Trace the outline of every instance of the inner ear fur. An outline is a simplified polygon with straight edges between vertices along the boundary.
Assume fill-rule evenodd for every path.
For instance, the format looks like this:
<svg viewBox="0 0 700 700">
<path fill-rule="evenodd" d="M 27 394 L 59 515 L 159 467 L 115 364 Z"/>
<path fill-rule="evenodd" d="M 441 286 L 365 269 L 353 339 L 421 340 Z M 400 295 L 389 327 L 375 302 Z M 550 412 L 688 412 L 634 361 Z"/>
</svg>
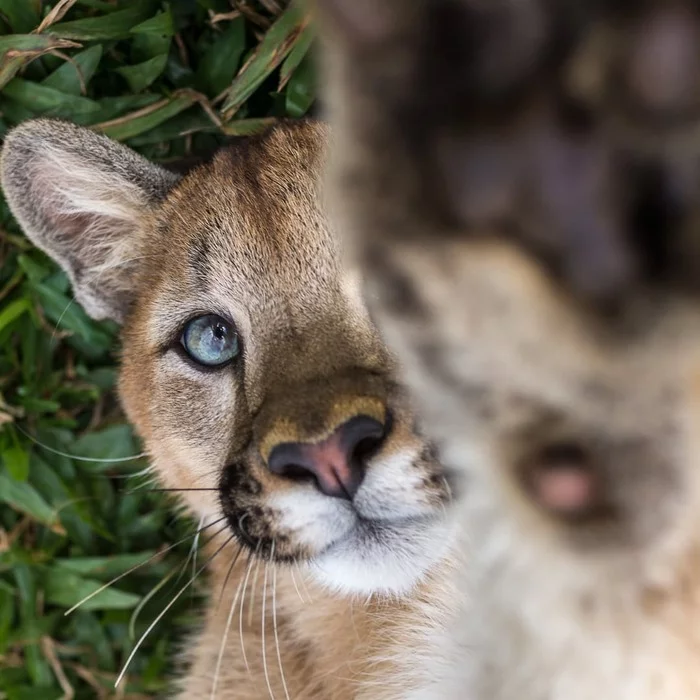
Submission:
<svg viewBox="0 0 700 700">
<path fill-rule="evenodd" d="M 127 147 L 91 130 L 58 120 L 38 119 L 27 121 L 9 132 L 4 142 L 0 163 L 0 174 L 3 191 L 13 214 L 30 240 L 51 257 L 65 270 L 71 280 L 76 298 L 90 316 L 98 320 L 109 318 L 122 323 L 133 299 L 135 275 L 140 261 L 144 221 L 177 181 L 178 176 L 148 161 Z"/>
</svg>

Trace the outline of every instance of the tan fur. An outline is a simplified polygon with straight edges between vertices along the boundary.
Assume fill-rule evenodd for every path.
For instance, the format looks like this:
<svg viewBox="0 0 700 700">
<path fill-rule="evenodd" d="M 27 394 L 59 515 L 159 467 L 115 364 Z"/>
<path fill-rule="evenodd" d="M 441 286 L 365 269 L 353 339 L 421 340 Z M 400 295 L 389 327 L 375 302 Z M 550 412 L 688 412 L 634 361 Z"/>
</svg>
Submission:
<svg viewBox="0 0 700 700">
<path fill-rule="evenodd" d="M 398 355 L 444 463 L 463 474 L 460 511 L 465 559 L 458 587 L 462 612 L 450 634 L 429 637 L 431 683 L 400 698 L 492 700 L 674 700 L 700 697 L 700 486 L 699 455 L 700 303 L 691 278 L 697 280 L 696 151 L 669 156 L 665 85 L 637 86 L 657 120 L 636 105 L 618 70 L 590 114 L 572 127 L 557 109 L 563 64 L 540 61 L 546 41 L 563 38 L 553 14 L 581 23 L 573 37 L 586 39 L 589 19 L 597 28 L 610 19 L 591 2 L 576 16 L 572 3 L 525 0 L 502 2 L 418 0 L 406 14 L 404 3 L 387 1 L 378 15 L 367 2 L 319 0 L 325 24 L 331 121 L 335 129 L 333 211 L 363 260 L 373 317 Z M 543 506 L 526 486 L 521 465 L 545 460 L 548 449 L 573 444 L 599 480 L 605 510 L 571 522 Z M 643 31 L 618 47 L 654 63 L 656 55 L 644 56 L 647 27 L 662 40 L 699 30 L 700 20 L 688 2 L 627 4 L 621 14 L 640 12 Z M 676 190 L 679 219 L 626 218 L 638 206 L 660 199 L 666 177 L 688 189 Z M 663 171 L 658 184 L 640 196 L 637 165 L 647 157 Z M 621 116 L 640 127 L 633 137 L 654 130 L 655 148 L 640 152 Z M 679 91 L 669 99 L 681 110 L 690 108 L 699 93 Z M 695 48 L 685 68 L 695 81 Z M 673 180 L 682 161 L 689 179 Z M 663 14 L 681 7 L 683 22 Z"/>
<path fill-rule="evenodd" d="M 40 120 L 22 125 L 7 136 L 2 159 L 2 183 L 12 209 L 29 236 L 66 267 L 88 311 L 124 321 L 120 393 L 126 413 L 142 437 L 160 483 L 178 491 L 190 511 L 213 525 L 201 536 L 221 530 L 205 548 L 211 558 L 210 599 L 203 628 L 186 646 L 187 667 L 179 698 L 210 698 L 215 683 L 218 700 L 285 697 L 280 666 L 291 698 L 379 698 L 392 689 L 419 686 L 414 664 L 426 634 L 447 622 L 450 581 L 445 574 L 452 530 L 445 508 L 450 490 L 429 443 L 417 433 L 415 418 L 404 391 L 394 378 L 394 363 L 367 314 L 355 273 L 341 267 L 341 250 L 319 207 L 319 177 L 323 167 L 327 129 L 313 122 L 283 124 L 261 136 L 233 142 L 210 163 L 179 179 L 102 137 L 64 123 Z M 272 448 L 284 440 L 317 441 L 357 414 L 392 423 L 383 442 L 366 463 L 366 476 L 352 502 L 324 495 L 311 484 L 272 474 L 265 463 Z M 186 357 L 178 339 L 187 320 L 212 312 L 235 322 L 243 355 L 225 368 L 203 370 Z M 249 670 L 240 651 L 239 628 L 241 623 Z"/>
<path fill-rule="evenodd" d="M 374 418 L 383 423 L 386 418 L 386 409 L 382 402 L 373 399 L 352 397 L 334 401 L 327 418 L 325 428 L 318 434 L 311 436 L 313 442 L 319 442 L 328 437 L 334 427 L 342 423 L 347 416 L 362 414 Z M 286 442 L 292 442 L 298 438 L 298 426 L 294 421 L 287 418 L 275 419 L 261 442 L 260 451 L 262 458 L 266 460 L 274 446 Z"/>
<path fill-rule="evenodd" d="M 188 644 L 185 659 L 188 669 L 180 684 L 180 699 L 209 700 L 223 637 L 227 634 L 227 643 L 221 666 L 216 697 L 222 700 L 258 700 L 269 697 L 285 698 L 285 684 L 290 698 L 302 700 L 380 700 L 399 697 L 419 689 L 424 678 L 419 662 L 426 656 L 425 639 L 447 625 L 453 612 L 447 602 L 455 598 L 447 570 L 438 570 L 409 597 L 401 599 L 381 598 L 365 600 L 330 594 L 327 589 L 316 584 L 308 574 L 296 568 L 269 567 L 265 586 L 265 563 L 260 564 L 254 586 L 255 564 L 251 570 L 243 603 L 242 642 L 239 628 L 241 617 L 241 586 L 247 573 L 245 562 L 240 562 L 231 574 L 223 595 L 218 596 L 228 572 L 229 558 L 236 552 L 228 552 L 213 562 L 210 574 L 211 601 L 207 608 L 203 631 Z M 276 584 L 275 595 L 280 662 L 274 628 L 272 583 Z M 263 647 L 263 600 L 265 606 L 264 643 Z M 234 603 L 231 626 L 227 624 Z M 271 688 L 268 692 L 265 665 Z M 248 667 L 244 663 L 243 648 Z"/>
</svg>

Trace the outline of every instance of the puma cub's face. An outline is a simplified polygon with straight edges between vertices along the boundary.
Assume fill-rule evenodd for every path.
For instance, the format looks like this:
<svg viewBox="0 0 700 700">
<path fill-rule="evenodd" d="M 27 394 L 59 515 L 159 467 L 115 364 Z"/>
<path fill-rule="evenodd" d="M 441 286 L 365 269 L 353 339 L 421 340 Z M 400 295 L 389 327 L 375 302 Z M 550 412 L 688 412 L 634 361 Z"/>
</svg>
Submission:
<svg viewBox="0 0 700 700">
<path fill-rule="evenodd" d="M 233 533 L 261 557 L 278 561 L 308 560 L 324 583 L 347 592 L 401 592 L 409 589 L 444 552 L 446 483 L 428 444 L 414 432 L 414 418 L 401 388 L 394 379 L 392 362 L 365 311 L 356 279 L 341 269 L 339 248 L 318 205 L 318 183 L 327 130 L 315 122 L 282 124 L 260 137 L 243 139 L 220 151 L 213 161 L 181 179 L 144 160 L 121 145 L 70 124 L 41 120 L 20 125 L 6 139 L 2 162 L 2 184 L 11 207 L 29 237 L 62 264 L 72 279 L 77 297 L 95 318 L 113 318 L 124 323 L 120 392 L 126 412 L 142 436 L 163 484 L 178 491 L 197 514 L 225 518 Z"/>
<path fill-rule="evenodd" d="M 338 146 L 331 165 L 336 191 L 334 207 L 359 249 L 369 285 L 370 308 L 390 347 L 398 352 L 444 462 L 466 472 L 477 552 L 506 589 L 509 581 L 520 594 L 533 572 L 546 573 L 541 602 L 554 593 L 640 588 L 647 592 L 684 585 L 700 545 L 700 442 L 700 306 L 696 289 L 700 269 L 697 197 L 699 159 L 691 148 L 669 148 L 696 108 L 697 44 L 700 16 L 692 3 L 588 3 L 538 1 L 418 0 L 409 11 L 390 0 L 377 13 L 371 3 L 348 0 L 318 0 L 326 33 L 331 117 Z M 643 67 L 660 60 L 654 74 L 674 81 L 650 84 Z M 606 43 L 623 26 L 626 43 Z"/>
</svg>

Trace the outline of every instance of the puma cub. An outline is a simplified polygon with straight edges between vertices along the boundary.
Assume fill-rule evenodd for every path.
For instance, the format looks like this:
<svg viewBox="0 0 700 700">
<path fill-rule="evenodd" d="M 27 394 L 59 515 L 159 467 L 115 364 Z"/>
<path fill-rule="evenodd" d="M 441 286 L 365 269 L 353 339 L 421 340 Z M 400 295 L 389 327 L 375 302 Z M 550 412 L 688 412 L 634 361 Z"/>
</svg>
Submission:
<svg viewBox="0 0 700 700">
<path fill-rule="evenodd" d="M 467 565 L 462 569 L 462 614 L 452 633 L 434 640 L 453 661 L 414 697 L 469 700 L 676 700 L 700 697 L 700 228 L 699 223 L 700 11 L 696 2 L 578 2 L 574 0 L 425 0 L 376 4 L 361 0 L 318 0 L 326 46 L 330 118 L 336 144 L 331 156 L 335 215 L 364 263 L 373 317 L 399 357 L 444 464 L 463 473 L 460 503 Z"/>
<path fill-rule="evenodd" d="M 96 319 L 111 318 L 123 324 L 120 393 L 125 411 L 144 440 L 155 473 L 163 485 L 179 492 L 191 512 L 208 521 L 211 597 L 203 628 L 188 644 L 189 671 L 180 684 L 180 698 L 238 700 L 265 698 L 325 699 L 376 698 L 416 683 L 411 674 L 424 636 L 448 619 L 449 579 L 439 573 L 450 566 L 449 486 L 428 442 L 420 436 L 405 392 L 395 379 L 394 364 L 366 312 L 356 274 L 341 267 L 341 250 L 319 206 L 319 181 L 327 139 L 327 128 L 315 122 L 282 123 L 260 136 L 241 139 L 222 149 L 213 160 L 180 178 L 101 135 L 60 121 L 38 120 L 22 124 L 7 136 L 2 154 L 2 185 L 10 206 L 27 235 L 66 269 L 79 302 Z"/>
</svg>

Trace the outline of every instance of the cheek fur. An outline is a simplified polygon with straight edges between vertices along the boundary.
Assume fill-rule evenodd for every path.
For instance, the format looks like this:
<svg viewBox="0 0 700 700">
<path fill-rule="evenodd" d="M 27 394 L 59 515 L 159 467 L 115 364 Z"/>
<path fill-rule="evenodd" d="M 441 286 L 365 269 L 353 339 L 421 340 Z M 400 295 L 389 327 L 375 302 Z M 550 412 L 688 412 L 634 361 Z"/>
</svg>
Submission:
<svg viewBox="0 0 700 700">
<path fill-rule="evenodd" d="M 239 423 L 247 416 L 241 414 L 236 380 L 226 368 L 213 372 L 201 372 L 185 363 L 181 358 L 169 355 L 164 357 L 152 403 L 154 432 L 166 440 L 177 440 L 198 456 L 196 461 L 207 463 L 209 470 L 224 465 L 246 431 Z"/>
</svg>

